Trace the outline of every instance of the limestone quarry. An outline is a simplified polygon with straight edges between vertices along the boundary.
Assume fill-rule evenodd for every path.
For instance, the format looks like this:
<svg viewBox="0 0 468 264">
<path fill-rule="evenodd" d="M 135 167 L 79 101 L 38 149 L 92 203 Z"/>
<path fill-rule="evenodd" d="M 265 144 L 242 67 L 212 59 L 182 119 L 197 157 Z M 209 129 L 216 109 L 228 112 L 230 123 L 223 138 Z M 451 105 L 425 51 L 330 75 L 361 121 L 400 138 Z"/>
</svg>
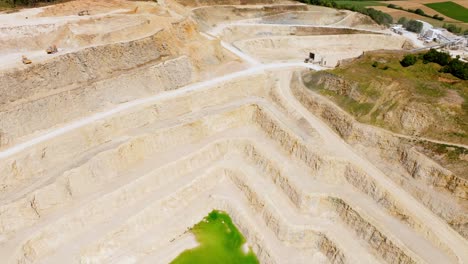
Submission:
<svg viewBox="0 0 468 264">
<path fill-rule="evenodd" d="M 305 73 L 330 69 L 372 50 L 410 50 L 415 44 L 358 13 L 302 4 L 296 1 L 250 0 L 185 0 L 123 1 L 76 0 L 43 7 L 0 13 L 0 263 L 169 263 L 182 252 L 198 245 L 186 231 L 214 209 L 228 213 L 262 263 L 468 263 L 468 177 L 454 173 L 427 156 L 390 131 L 360 123 L 329 100 L 307 88 L 304 82 Z M 53 44 L 58 48 L 50 55 L 45 50 Z M 31 60 L 30 64 L 22 64 L 22 55 Z"/>
</svg>

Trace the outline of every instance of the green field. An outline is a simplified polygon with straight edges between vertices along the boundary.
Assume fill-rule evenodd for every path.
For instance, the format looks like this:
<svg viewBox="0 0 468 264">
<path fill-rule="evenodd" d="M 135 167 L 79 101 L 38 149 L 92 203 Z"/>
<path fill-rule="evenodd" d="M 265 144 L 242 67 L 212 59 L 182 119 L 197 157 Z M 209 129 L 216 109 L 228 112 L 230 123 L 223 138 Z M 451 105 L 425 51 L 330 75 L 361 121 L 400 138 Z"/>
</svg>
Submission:
<svg viewBox="0 0 468 264">
<path fill-rule="evenodd" d="M 198 224 L 191 229 L 192 233 L 196 236 L 199 246 L 193 249 L 187 250 L 170 263 L 175 264 L 213 264 L 217 263 L 228 264 L 258 264 L 259 262 L 257 258 L 250 248 L 247 254 L 243 252 L 242 247 L 246 241 L 244 237 L 235 226 L 229 216 L 223 212 L 214 210 Z"/>
<path fill-rule="evenodd" d="M 468 9 L 453 2 L 441 2 L 439 3 L 434 3 L 424 4 L 428 7 L 451 18 L 464 22 L 468 22 Z"/>
</svg>

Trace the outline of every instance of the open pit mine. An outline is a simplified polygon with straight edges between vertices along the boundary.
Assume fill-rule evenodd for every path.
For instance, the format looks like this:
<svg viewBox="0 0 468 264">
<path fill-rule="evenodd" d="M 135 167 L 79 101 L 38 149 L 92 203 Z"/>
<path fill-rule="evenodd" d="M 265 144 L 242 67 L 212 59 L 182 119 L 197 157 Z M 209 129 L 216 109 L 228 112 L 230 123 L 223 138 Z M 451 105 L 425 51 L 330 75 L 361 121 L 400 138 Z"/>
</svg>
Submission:
<svg viewBox="0 0 468 264">
<path fill-rule="evenodd" d="M 458 176 L 402 141 L 389 131 L 360 123 L 329 100 L 305 87 L 303 77 L 305 73 L 330 69 L 372 50 L 405 50 L 414 47 L 411 41 L 384 28 L 362 14 L 282 0 L 161 0 L 155 1 L 77 0 L 47 6 L 0 13 L 0 263 L 169 263 L 181 253 L 199 245 L 189 229 L 214 210 L 227 212 L 260 263 L 296 264 L 303 263 L 468 263 L 467 179 Z"/>
</svg>

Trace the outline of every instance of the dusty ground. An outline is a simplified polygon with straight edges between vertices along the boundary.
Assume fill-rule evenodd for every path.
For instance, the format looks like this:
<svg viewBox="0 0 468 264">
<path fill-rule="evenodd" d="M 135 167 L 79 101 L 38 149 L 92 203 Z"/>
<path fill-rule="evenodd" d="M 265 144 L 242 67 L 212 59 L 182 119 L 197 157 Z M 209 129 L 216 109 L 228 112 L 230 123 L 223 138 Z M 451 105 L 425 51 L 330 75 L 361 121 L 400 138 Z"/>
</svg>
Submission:
<svg viewBox="0 0 468 264">
<path fill-rule="evenodd" d="M 226 210 L 263 263 L 463 263 L 467 258 L 467 183 L 385 130 L 360 124 L 330 102 L 307 89 L 300 77 L 305 71 L 320 70 L 373 49 L 404 49 L 407 41 L 358 14 L 319 7 L 311 7 L 286 1 L 203 0 L 189 1 L 159 0 L 158 2 L 96 1 L 73 1 L 60 5 L 0 15 L 1 46 L 0 91 L 0 257 L 3 263 L 167 263 L 185 249 L 197 246 L 185 231 L 213 209 Z M 335 64 L 302 63 L 312 50 Z M 51 43 L 57 43 L 60 52 L 48 56 L 43 50 Z M 90 15 L 81 17 L 73 14 L 80 9 L 90 9 Z M 33 64 L 22 65 L 21 55 L 29 56 Z"/>
</svg>

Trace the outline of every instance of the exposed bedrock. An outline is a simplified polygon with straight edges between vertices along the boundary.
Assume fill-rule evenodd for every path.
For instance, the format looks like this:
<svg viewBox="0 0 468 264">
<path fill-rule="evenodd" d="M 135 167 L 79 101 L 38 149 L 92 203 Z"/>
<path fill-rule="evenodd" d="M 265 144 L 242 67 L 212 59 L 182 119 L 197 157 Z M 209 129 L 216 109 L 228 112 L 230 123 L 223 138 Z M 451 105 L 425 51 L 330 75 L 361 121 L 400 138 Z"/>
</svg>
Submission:
<svg viewBox="0 0 468 264">
<path fill-rule="evenodd" d="M 134 41 L 87 48 L 80 51 L 59 56 L 43 63 L 33 64 L 30 68 L 4 71 L 0 74 L 0 147 L 13 144 L 17 139 L 41 130 L 88 115 L 93 112 L 98 112 L 124 102 L 134 100 L 181 87 L 204 78 L 209 69 L 215 66 L 222 66 L 223 62 L 231 56 L 220 49 L 218 43 L 206 40 L 199 41 L 202 37 L 195 33 L 194 24 L 187 20 L 175 24 L 173 28 L 161 31 L 149 37 Z M 179 56 L 175 54 L 184 54 L 186 50 L 197 51 L 198 56 Z"/>
<path fill-rule="evenodd" d="M 103 111 L 111 106 L 174 89 L 190 84 L 195 77 L 193 65 L 188 57 L 181 57 L 152 65 L 143 67 L 112 77 L 68 90 L 35 100 L 12 106 L 7 110 L 0 112 L 0 129 L 4 138 L 1 146 L 12 144 L 19 138 L 50 127 L 88 115 L 92 112 Z"/>
<path fill-rule="evenodd" d="M 75 52 L 62 55 L 41 63 L 34 64 L 29 67 L 20 69 L 4 70 L 0 73 L 0 85 L 1 89 L 0 102 L 2 109 L 13 102 L 31 100 L 87 84 L 91 82 L 108 78 L 151 63 L 177 57 L 189 48 L 195 49 L 195 44 L 191 45 L 190 43 L 201 38 L 195 31 L 195 24 L 188 19 L 174 23 L 173 27 L 162 30 L 150 36 L 136 40 L 86 48 Z M 218 54 L 213 53 L 211 59 L 215 60 Z M 210 49 L 200 53 L 209 55 Z M 196 57 L 191 59 L 196 60 Z"/>
<path fill-rule="evenodd" d="M 402 36 L 386 34 L 376 23 L 358 13 L 282 0 L 164 0 L 144 2 L 80 0 L 0 16 L 0 23 L 11 25 L 0 29 L 0 35 L 11 36 L 0 48 L 7 52 L 22 41 L 29 43 L 22 49 L 31 61 L 13 61 L 15 54 L 3 54 L 12 60 L 0 66 L 0 261 L 5 264 L 120 263 L 168 263 L 182 252 L 196 246 L 197 242 L 190 229 L 213 210 L 225 210 L 247 240 L 244 249 L 252 248 L 261 263 L 273 264 L 386 263 L 396 264 L 463 263 L 467 257 L 467 182 L 435 163 L 393 133 L 359 123 L 326 99 L 305 88 L 302 69 L 320 67 L 302 63 L 310 52 L 315 52 L 322 65 L 331 66 L 369 50 L 385 48 L 402 50 L 409 46 Z M 54 54 L 38 54 L 51 39 L 61 39 Z M 90 9 L 91 14 L 75 15 L 77 9 Z M 268 65 L 252 62 L 245 53 Z"/>
<path fill-rule="evenodd" d="M 233 100 L 238 100 L 247 96 L 267 96 L 268 88 L 273 84 L 263 75 L 254 75 L 228 82 L 224 82 L 217 85 L 210 91 L 204 90 L 188 93 L 183 96 L 168 98 L 157 104 L 148 104 L 132 110 L 89 125 L 62 136 L 60 140 L 44 143 L 31 150 L 0 161 L 0 173 L 2 180 L 0 196 L 15 193 L 16 188 L 28 185 L 48 175 L 53 175 L 56 171 L 73 163 L 72 158 L 84 159 L 93 152 L 105 147 L 105 143 L 111 144 L 125 138 L 125 134 L 135 129 L 157 121 L 169 124 L 171 118 L 204 108 L 209 108 L 218 105 L 228 104 Z M 62 164 L 59 168 L 56 164 Z"/>
<path fill-rule="evenodd" d="M 210 117 L 204 117 L 195 122 L 162 130 L 162 133 L 151 133 L 134 138 L 127 142 L 123 142 L 119 147 L 102 152 L 78 167 L 65 172 L 62 176 L 58 177 L 56 182 L 51 185 L 47 185 L 31 195 L 26 196 L 26 200 L 18 201 L 22 206 L 15 203 L 3 213 L 5 219 L 28 219 L 34 221 L 30 223 L 23 223 L 24 227 L 18 226 L 22 223 L 16 220 L 16 228 L 23 228 L 45 217 L 59 207 L 63 206 L 74 197 L 84 197 L 109 183 L 118 179 L 119 175 L 133 175 L 126 172 L 158 152 L 164 152 L 179 145 L 189 145 L 193 142 L 208 137 L 215 131 L 232 130 L 244 124 L 250 124 L 258 126 L 284 150 L 287 156 L 291 156 L 307 165 L 312 176 L 321 173 L 315 177 L 331 183 L 338 181 L 337 176 L 343 173 L 335 170 L 341 166 L 334 165 L 334 161 L 310 150 L 298 136 L 294 135 L 291 125 L 281 121 L 279 113 L 266 111 L 254 105 L 249 105 L 237 110 L 228 112 Z M 299 208 L 304 206 L 301 193 L 297 187 L 300 183 L 296 182 L 296 187 L 278 172 L 279 168 L 270 165 L 268 159 L 262 161 L 260 152 L 251 150 L 249 144 L 240 149 L 247 147 L 246 152 L 253 160 L 255 164 L 261 164 L 278 185 Z M 25 249 L 28 257 L 34 259 L 37 254 L 47 254 L 41 250 L 52 250 L 42 247 L 46 244 L 32 241 Z M 244 144 L 233 141 L 231 145 L 222 148 L 226 150 L 236 149 Z M 187 167 L 178 164 L 172 168 L 193 168 L 190 162 Z M 29 209 L 30 215 L 17 218 L 13 215 L 26 213 Z M 338 263 L 341 258 L 340 254 L 332 254 Z M 199 158 L 210 159 L 211 155 L 203 154 Z M 66 203 L 64 204 L 56 203 L 54 199 Z M 5 226 L 15 226 L 9 221 Z M 280 159 L 271 164 L 280 164 Z M 50 242 L 52 246 L 61 242 Z M 395 261 L 403 257 L 390 258 Z M 218 152 L 208 151 L 216 156 Z M 321 241 L 324 243 L 321 247 L 328 245 L 325 241 Z M 253 135 L 252 131 L 244 135 Z M 39 237 L 51 237 L 49 234 Z M 150 187 L 149 183 L 143 185 Z M 150 126 L 148 132 L 152 131 Z M 185 170 L 180 170 L 182 174 Z M 326 173 L 329 167 L 330 171 Z"/>
<path fill-rule="evenodd" d="M 292 190 L 298 187 L 294 187 L 284 188 L 285 184 L 288 184 L 285 175 L 270 174 L 269 172 L 281 170 L 274 164 L 279 164 L 280 160 L 273 162 L 269 159 L 265 159 L 264 155 L 272 155 L 267 151 L 259 151 L 255 149 L 254 142 L 232 140 L 230 141 L 220 142 L 207 146 L 199 152 L 194 154 L 149 173 L 144 176 L 132 181 L 129 185 L 111 195 L 106 195 L 96 202 L 108 201 L 110 203 L 112 200 L 130 202 L 155 189 L 169 181 L 174 181 L 182 175 L 214 163 L 224 155 L 229 154 L 230 156 L 237 151 L 241 153 L 249 153 L 248 159 L 251 160 L 251 164 L 263 164 L 263 170 L 278 186 L 282 188 L 290 199 L 297 196 L 295 195 L 290 196 Z M 275 207 L 273 204 L 267 206 L 265 202 L 266 197 L 260 198 L 258 190 L 254 193 L 252 184 L 247 184 L 245 179 L 243 180 L 236 175 L 234 180 L 238 186 L 245 194 L 252 205 L 263 213 L 261 214 L 267 224 L 281 241 L 287 241 L 294 244 L 298 243 L 304 246 L 306 241 L 312 247 L 318 243 L 320 248 L 328 255 L 332 256 L 339 264 L 343 260 L 343 256 L 335 250 L 336 248 L 325 236 L 321 235 L 320 243 L 317 239 L 315 228 L 309 227 L 305 230 L 310 235 L 304 236 L 303 227 L 295 227 L 288 224 L 285 216 L 279 216 L 281 209 L 275 208 L 276 212 L 268 211 Z M 118 171 L 116 176 L 109 174 L 110 170 L 105 170 L 92 165 L 90 168 L 94 167 L 93 172 L 85 172 L 79 173 L 80 177 L 75 180 L 68 181 L 68 186 L 61 187 L 65 190 L 57 192 L 57 188 L 50 188 L 46 187 L 41 189 L 47 192 L 47 199 L 43 199 L 44 196 L 37 193 L 38 196 L 30 203 L 31 207 L 40 217 L 38 219 L 45 219 L 59 207 L 64 206 L 73 200 L 95 191 L 94 189 L 100 185 L 108 185 L 104 181 L 114 181 L 119 179 L 118 176 L 126 173 Z M 31 261 L 39 257 L 44 254 L 62 240 L 63 236 L 57 237 L 50 241 L 55 235 L 49 232 L 56 232 L 57 228 L 62 230 L 61 234 L 67 234 L 71 236 L 76 232 L 86 227 L 80 225 L 70 229 L 70 225 L 68 220 L 62 220 L 59 225 L 55 225 L 43 231 L 49 233 L 43 233 L 35 239 L 29 241 L 23 248 L 26 259 Z M 82 216 L 85 223 L 90 224 L 103 214 L 106 210 L 105 216 L 113 212 L 109 210 L 109 204 L 100 206 L 94 201 L 90 208 L 93 208 L 93 217 L 87 214 Z M 143 142 L 139 139 L 135 139 L 132 148 L 118 149 L 118 153 L 124 157 L 135 156 L 136 152 L 141 152 L 142 148 L 135 145 L 136 142 L 141 142 L 140 145 L 147 145 L 152 140 L 148 138 Z M 100 154 L 99 163 L 104 163 L 108 158 L 117 164 L 122 162 Z M 109 254 L 111 249 L 115 247 L 117 243 L 113 242 L 107 250 L 100 245 L 99 251 L 103 251 Z M 123 239 L 127 237 L 128 233 L 120 231 L 115 232 Z M 170 130 L 162 132 L 167 135 L 181 135 Z M 116 210 L 122 206 L 122 203 L 112 205 L 112 210 Z M 69 197 L 64 197 L 56 193 L 68 193 Z M 122 164 L 125 167 L 137 165 L 132 162 L 132 164 Z M 161 139 L 167 139 L 167 136 L 156 136 Z M 135 223 L 129 223 L 128 228 L 135 226 Z M 80 212 L 85 212 L 89 209 L 82 208 Z M 154 219 L 154 217 L 145 216 L 145 219 Z M 118 199 L 114 196 L 119 194 L 122 198 Z M 161 144 L 156 142 L 152 142 L 155 146 Z M 174 195 L 178 199 L 183 199 L 178 195 Z M 250 229 L 244 233 L 251 234 Z M 193 124 L 186 127 L 194 128 Z M 261 252 L 266 250 L 263 245 Z M 156 148 L 160 151 L 164 151 L 164 149 Z M 156 179 L 153 175 L 160 175 Z M 92 182 L 84 178 L 93 179 Z M 206 182 L 207 178 L 200 181 Z M 194 189 L 201 191 L 199 187 Z M 26 202 L 26 207 L 30 204 Z M 137 226 L 142 226 L 143 222 Z M 46 205 L 47 211 L 43 206 Z M 49 237 L 45 240 L 43 237 Z M 99 213 L 102 209 L 103 213 Z M 232 173 L 229 174 L 234 177 Z M 350 262 L 356 262 L 356 260 Z"/>
<path fill-rule="evenodd" d="M 280 36 L 264 37 L 237 41 L 233 44 L 244 52 L 255 58 L 263 62 L 282 61 L 287 61 L 292 60 L 297 61 L 301 61 L 308 56 L 310 51 L 317 54 L 317 60 L 323 60 L 322 66 L 335 67 L 340 61 L 361 55 L 363 52 L 378 49 L 402 49 L 407 41 L 405 38 L 379 34 L 347 34 L 349 35 L 303 36 L 292 36 L 288 37 Z"/>
<path fill-rule="evenodd" d="M 418 152 L 411 146 L 406 144 L 389 132 L 359 123 L 351 116 L 325 98 L 309 90 L 303 85 L 298 74 L 292 84 L 291 89 L 298 100 L 313 113 L 319 116 L 348 142 L 362 149 L 362 153 L 369 159 L 375 161 L 376 165 L 382 164 L 381 169 L 396 182 L 421 202 L 442 218 L 463 236 L 467 238 L 468 226 L 466 215 L 468 185 L 466 180 L 455 175 L 424 155 Z M 384 164 L 391 167 L 383 167 Z"/>
<path fill-rule="evenodd" d="M 78 48 L 93 45 L 100 45 L 132 40 L 139 39 L 148 35 L 148 31 L 153 33 L 161 28 L 161 23 L 155 23 L 148 14 L 143 14 L 135 15 L 130 18 L 122 14 L 104 16 L 96 19 L 71 20 L 71 23 L 55 23 L 35 25 L 21 25 L 5 27 L 0 27 L 0 35 L 7 36 L 0 44 L 0 51 L 18 53 L 19 51 L 38 50 L 44 51 L 52 42 L 63 51 L 71 51 Z M 165 17 L 155 16 L 158 18 L 169 19 Z"/>
<path fill-rule="evenodd" d="M 2 88 L 0 100 L 1 105 L 3 105 L 20 100 L 25 100 L 45 94 L 46 95 L 58 89 L 63 89 L 68 86 L 73 84 L 86 83 L 95 80 L 101 79 L 111 74 L 129 70 L 147 63 L 160 59 L 162 57 L 171 55 L 170 47 L 164 44 L 161 38 L 164 35 L 168 36 L 167 32 L 161 31 L 153 35 L 142 39 L 133 41 L 93 47 L 86 48 L 80 51 L 66 54 L 53 58 L 46 62 L 34 64 L 30 67 L 22 69 L 5 70 L 1 73 L 0 82 Z"/>
<path fill-rule="evenodd" d="M 260 18 L 266 15 L 278 14 L 285 11 L 307 11 L 308 7 L 305 5 L 296 5 L 262 6 L 209 6 L 197 8 L 192 11 L 192 16 L 197 22 L 200 27 L 200 29 L 205 31 L 221 23 L 227 23 L 242 20 Z"/>
<path fill-rule="evenodd" d="M 358 34 L 366 34 L 373 33 L 365 30 L 344 28 L 336 28 L 316 26 L 290 26 L 264 25 L 252 24 L 238 25 L 234 24 L 225 27 L 222 32 L 222 37 L 224 41 L 233 42 L 243 39 L 250 38 L 255 38 L 269 36 L 302 36 L 325 35 L 335 35 Z"/>
</svg>

